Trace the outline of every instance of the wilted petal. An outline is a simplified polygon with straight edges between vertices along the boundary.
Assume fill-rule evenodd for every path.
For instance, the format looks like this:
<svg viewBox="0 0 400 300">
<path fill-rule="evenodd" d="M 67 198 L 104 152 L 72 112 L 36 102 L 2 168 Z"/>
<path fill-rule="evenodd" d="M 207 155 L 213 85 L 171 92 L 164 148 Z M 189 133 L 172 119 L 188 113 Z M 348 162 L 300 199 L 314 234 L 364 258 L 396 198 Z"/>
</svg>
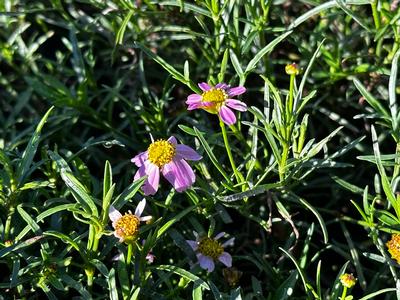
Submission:
<svg viewBox="0 0 400 300">
<path fill-rule="evenodd" d="M 230 267 L 232 266 L 232 258 L 230 254 L 226 252 L 223 252 L 218 258 L 218 260 L 224 264 L 225 266 Z"/>
<path fill-rule="evenodd" d="M 176 144 L 176 154 L 181 158 L 187 159 L 188 160 L 192 160 L 196 161 L 201 159 L 202 157 L 194 150 L 190 147 L 186 145 L 182 144 L 178 144 L 177 146 Z"/>
<path fill-rule="evenodd" d="M 208 272 L 212 272 L 214 270 L 215 266 L 213 259 L 211 257 L 205 256 L 201 254 L 197 256 L 200 264 L 200 267 L 208 271 Z"/>
<path fill-rule="evenodd" d="M 240 111 L 247 111 L 247 105 L 243 102 L 238 100 L 232 99 L 227 99 L 225 102 L 226 105 L 231 108 Z"/>
<path fill-rule="evenodd" d="M 236 117 L 234 113 L 233 113 L 231 109 L 230 109 L 224 105 L 222 105 L 219 111 L 219 115 L 223 122 L 228 125 L 233 125 L 236 121 Z"/>
<path fill-rule="evenodd" d="M 146 199 L 142 199 L 138 204 L 135 210 L 135 215 L 138 217 L 140 217 L 145 207 L 146 203 Z"/>
<path fill-rule="evenodd" d="M 119 220 L 122 216 L 122 215 L 117 209 L 116 210 L 114 206 L 110 205 L 109 210 L 109 217 L 112 222 L 113 222 L 113 226 L 114 228 L 114 223 Z"/>
<path fill-rule="evenodd" d="M 188 104 L 192 104 L 196 103 L 201 102 L 202 98 L 202 96 L 197 94 L 192 94 L 187 97 L 187 101 L 184 103 Z"/>
<path fill-rule="evenodd" d="M 239 87 L 230 88 L 228 91 L 228 96 L 234 96 L 242 94 L 246 92 L 246 88 L 241 86 L 237 86 Z"/>
<path fill-rule="evenodd" d="M 190 246 L 193 250 L 194 251 L 196 251 L 198 247 L 198 242 L 193 240 L 186 240 L 186 241 Z"/>
<path fill-rule="evenodd" d="M 201 83 L 198 84 L 198 85 L 200 88 L 201 89 L 204 91 L 207 91 L 211 89 L 211 88 L 207 83 L 203 82 Z"/>
<path fill-rule="evenodd" d="M 145 162 L 148 158 L 148 151 L 145 151 L 140 153 L 133 158 L 132 157 L 131 162 L 136 163 L 134 164 L 138 167 L 141 167 Z"/>
<path fill-rule="evenodd" d="M 173 185 L 177 192 L 181 192 L 185 190 L 191 186 L 195 181 L 195 175 L 192 169 L 187 162 L 182 159 L 176 160 L 174 159 L 173 161 L 165 165 L 164 166 L 162 172 L 165 178 Z"/>
<path fill-rule="evenodd" d="M 172 137 L 168 138 L 168 142 L 169 142 L 176 146 L 177 145 L 177 141 L 175 137 L 174 136 L 170 136 Z"/>
</svg>

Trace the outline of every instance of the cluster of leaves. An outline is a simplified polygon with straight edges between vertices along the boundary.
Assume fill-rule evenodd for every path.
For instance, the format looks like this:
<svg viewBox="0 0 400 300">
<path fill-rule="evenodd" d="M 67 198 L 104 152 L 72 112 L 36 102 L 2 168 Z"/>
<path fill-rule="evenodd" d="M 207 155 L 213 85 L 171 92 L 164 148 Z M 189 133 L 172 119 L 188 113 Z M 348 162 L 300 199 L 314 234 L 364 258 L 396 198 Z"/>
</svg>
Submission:
<svg viewBox="0 0 400 300">
<path fill-rule="evenodd" d="M 351 294 L 363 299 L 400 297 L 397 265 L 389 256 L 385 244 L 391 233 L 400 233 L 400 196 L 398 189 L 400 166 L 400 114 L 396 99 L 400 36 L 400 11 L 398 1 L 361 0 L 301 1 L 246 0 L 164 1 L 31 1 L 5 0 L 0 5 L 0 230 L 0 298 L 83 298 L 140 299 L 144 298 L 197 299 L 337 299 L 342 291 L 339 279 L 344 272 L 352 272 L 359 279 Z M 112 236 L 107 212 L 111 204 L 122 211 L 132 210 L 142 198 L 140 188 L 145 178 L 132 183 L 135 168 L 129 159 L 151 143 L 149 132 L 156 138 L 165 138 L 173 134 L 203 155 L 203 160 L 195 164 L 197 178 L 194 187 L 179 194 L 164 183 L 156 195 L 146 198 L 154 222 L 140 227 L 140 239 L 132 262 L 126 262 L 127 247 Z M 248 91 L 243 97 L 249 108 L 228 131 L 219 132 L 218 118 L 203 111 L 187 112 L 184 103 L 188 94 L 199 91 L 195 83 L 200 81 L 245 85 Z M 234 268 L 222 270 L 220 265 L 210 275 L 198 267 L 195 255 L 185 240 L 192 239 L 193 229 L 203 235 L 224 231 L 236 238 L 234 247 L 226 250 L 232 254 Z M 300 75 L 286 75 L 285 65 L 297 61 L 302 71 Z M 152 265 L 145 261 L 150 248 L 156 258 Z M 226 141 L 230 144 L 235 167 L 226 153 Z"/>
</svg>

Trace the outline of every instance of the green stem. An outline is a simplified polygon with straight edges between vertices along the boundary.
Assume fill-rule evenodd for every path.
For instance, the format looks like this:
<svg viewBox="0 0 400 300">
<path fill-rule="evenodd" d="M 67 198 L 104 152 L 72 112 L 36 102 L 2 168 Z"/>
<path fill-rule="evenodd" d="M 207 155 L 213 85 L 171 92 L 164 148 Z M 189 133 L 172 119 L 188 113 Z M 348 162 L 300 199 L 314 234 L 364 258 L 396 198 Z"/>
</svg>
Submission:
<svg viewBox="0 0 400 300">
<path fill-rule="evenodd" d="M 381 25 L 380 21 L 380 17 L 379 13 L 377 9 L 377 2 L 376 0 L 371 3 L 372 12 L 375 26 L 375 27 L 377 30 L 380 29 L 380 25 Z"/>
<path fill-rule="evenodd" d="M 282 181 L 286 178 L 285 177 L 286 170 L 285 170 L 288 157 L 289 151 L 289 146 L 285 141 L 285 143 L 283 146 L 283 150 L 281 160 L 279 164 L 279 171 L 280 181 Z"/>
<path fill-rule="evenodd" d="M 287 104 L 287 111 L 286 109 L 287 116 L 287 120 L 290 124 L 291 117 L 293 114 L 293 107 L 294 91 L 294 87 L 295 79 L 296 75 L 295 74 L 291 74 L 293 75 L 290 75 L 290 79 L 289 94 L 289 100 Z"/>
<path fill-rule="evenodd" d="M 345 299 L 347 292 L 347 287 L 343 287 L 343 290 L 342 295 L 340 299 L 343 300 Z"/>
<path fill-rule="evenodd" d="M 133 245 L 134 244 L 130 243 L 129 242 L 127 252 L 126 263 L 128 267 L 130 266 L 132 257 L 133 249 Z"/>
<path fill-rule="evenodd" d="M 234 161 L 229 143 L 226 130 L 225 125 L 221 119 L 220 120 L 220 125 L 224 141 L 225 146 L 231 166 L 233 170 L 235 176 L 238 183 L 240 183 L 245 180 L 244 179 L 241 173 L 238 171 Z"/>
<path fill-rule="evenodd" d="M 12 218 L 15 211 L 15 210 L 14 206 L 10 206 L 8 211 L 8 215 L 6 220 L 5 227 L 4 239 L 5 241 L 9 240 L 10 236 L 11 224 Z"/>
</svg>

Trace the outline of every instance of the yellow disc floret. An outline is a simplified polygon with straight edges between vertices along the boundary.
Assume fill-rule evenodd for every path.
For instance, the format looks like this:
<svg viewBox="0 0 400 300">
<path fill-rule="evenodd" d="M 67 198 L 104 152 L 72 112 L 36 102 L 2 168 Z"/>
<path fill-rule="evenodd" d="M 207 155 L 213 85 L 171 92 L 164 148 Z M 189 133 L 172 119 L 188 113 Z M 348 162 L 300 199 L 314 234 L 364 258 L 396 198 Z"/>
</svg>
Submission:
<svg viewBox="0 0 400 300">
<path fill-rule="evenodd" d="M 115 224 L 115 230 L 117 235 L 126 241 L 127 240 L 133 240 L 137 237 L 139 230 L 139 226 L 140 222 L 139 218 L 135 215 L 131 213 L 127 213 L 117 220 Z"/>
<path fill-rule="evenodd" d="M 215 261 L 224 251 L 224 250 L 221 244 L 217 241 L 211 238 L 207 237 L 202 239 L 199 243 L 198 247 L 198 251 L 204 255 L 213 258 Z"/>
<path fill-rule="evenodd" d="M 388 250 L 394 260 L 395 259 L 400 265 L 400 235 L 398 234 L 393 234 L 391 239 L 386 245 L 388 248 Z"/>
<path fill-rule="evenodd" d="M 164 140 L 158 140 L 150 144 L 150 145 L 148 149 L 148 157 L 151 163 L 155 164 L 156 165 L 161 168 L 164 165 L 172 161 L 176 153 L 176 147 L 171 142 Z"/>
<path fill-rule="evenodd" d="M 353 287 L 355 284 L 357 280 L 352 274 L 345 273 L 340 276 L 340 280 L 343 286 L 349 288 Z"/>
<path fill-rule="evenodd" d="M 218 88 L 211 88 L 210 90 L 203 92 L 202 97 L 202 101 L 205 102 L 222 103 L 226 100 L 228 96 L 226 92 L 222 89 Z"/>
</svg>

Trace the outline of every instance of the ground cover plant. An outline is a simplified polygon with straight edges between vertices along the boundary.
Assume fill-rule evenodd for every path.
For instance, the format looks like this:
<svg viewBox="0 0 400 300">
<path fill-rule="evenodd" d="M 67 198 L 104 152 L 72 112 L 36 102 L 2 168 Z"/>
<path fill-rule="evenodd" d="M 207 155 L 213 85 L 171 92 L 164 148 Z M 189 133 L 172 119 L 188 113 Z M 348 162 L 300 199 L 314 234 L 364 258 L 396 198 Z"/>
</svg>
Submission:
<svg viewBox="0 0 400 300">
<path fill-rule="evenodd" d="M 400 115 L 397 97 L 400 92 L 398 74 L 400 50 L 400 3 L 396 0 L 242 0 L 167 1 L 125 0 L 35 1 L 3 0 L 0 7 L 0 299 L 388 299 L 400 299 L 399 265 L 400 261 Z"/>
</svg>

